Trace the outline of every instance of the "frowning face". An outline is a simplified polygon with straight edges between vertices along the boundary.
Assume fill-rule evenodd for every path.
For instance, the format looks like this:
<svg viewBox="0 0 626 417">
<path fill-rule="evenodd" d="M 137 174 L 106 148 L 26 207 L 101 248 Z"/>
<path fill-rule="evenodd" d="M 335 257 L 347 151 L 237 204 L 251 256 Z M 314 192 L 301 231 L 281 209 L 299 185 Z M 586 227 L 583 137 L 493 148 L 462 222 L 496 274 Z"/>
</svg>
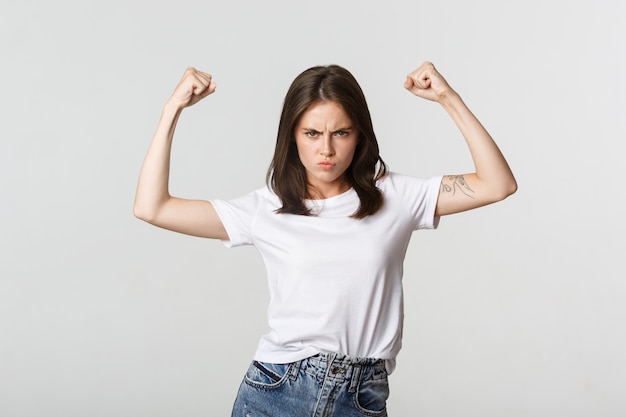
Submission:
<svg viewBox="0 0 626 417">
<path fill-rule="evenodd" d="M 306 170 L 310 197 L 315 199 L 332 197 L 340 194 L 348 190 L 350 186 L 345 179 L 345 171 L 351 164 L 358 141 L 358 133 L 352 122 L 341 105 L 334 101 L 319 101 L 310 106 L 302 115 L 296 125 L 294 133 L 297 148 L 300 160 Z"/>
</svg>

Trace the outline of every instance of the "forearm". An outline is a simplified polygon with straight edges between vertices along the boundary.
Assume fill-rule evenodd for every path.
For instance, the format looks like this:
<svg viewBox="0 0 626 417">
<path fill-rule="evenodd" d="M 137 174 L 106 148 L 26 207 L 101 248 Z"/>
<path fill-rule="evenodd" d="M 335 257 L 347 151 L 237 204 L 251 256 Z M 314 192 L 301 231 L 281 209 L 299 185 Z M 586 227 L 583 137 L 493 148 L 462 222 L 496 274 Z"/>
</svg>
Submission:
<svg viewBox="0 0 626 417">
<path fill-rule="evenodd" d="M 134 213 L 138 218 L 149 221 L 155 218 L 159 210 L 170 198 L 169 189 L 169 179 L 171 148 L 174 133 L 178 119 L 182 111 L 180 107 L 168 102 L 164 108 L 159 123 L 141 169 L 134 204 Z"/>
<path fill-rule="evenodd" d="M 515 192 L 517 186 L 513 175 L 504 157 L 491 136 L 474 115 L 456 92 L 452 91 L 441 98 L 440 103 L 456 124 L 465 139 L 468 146 L 474 163 L 476 180 L 485 186 L 494 196 L 494 200 L 499 200 Z"/>
</svg>

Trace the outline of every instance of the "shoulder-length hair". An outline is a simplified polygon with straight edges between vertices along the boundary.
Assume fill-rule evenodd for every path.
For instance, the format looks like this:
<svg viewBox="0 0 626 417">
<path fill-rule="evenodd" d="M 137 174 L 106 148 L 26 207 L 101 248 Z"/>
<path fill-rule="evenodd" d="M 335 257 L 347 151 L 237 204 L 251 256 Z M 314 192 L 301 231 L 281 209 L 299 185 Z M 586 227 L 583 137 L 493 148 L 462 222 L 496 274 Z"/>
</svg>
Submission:
<svg viewBox="0 0 626 417">
<path fill-rule="evenodd" d="M 295 141 L 294 130 L 302 114 L 315 103 L 321 101 L 333 101 L 340 104 L 351 120 L 358 134 L 358 141 L 352 162 L 345 173 L 345 179 L 356 192 L 360 201 L 360 207 L 351 217 L 362 219 L 377 212 L 382 207 L 384 200 L 382 193 L 376 186 L 376 181 L 387 173 L 387 168 L 379 153 L 379 146 L 374 132 L 370 114 L 363 92 L 356 80 L 348 70 L 336 65 L 311 67 L 295 78 L 286 95 L 279 124 L 275 152 L 265 180 L 281 200 L 282 206 L 276 212 L 303 215 L 312 215 L 311 211 L 306 206 L 305 201 L 309 195 L 306 170 L 300 160 Z"/>
</svg>

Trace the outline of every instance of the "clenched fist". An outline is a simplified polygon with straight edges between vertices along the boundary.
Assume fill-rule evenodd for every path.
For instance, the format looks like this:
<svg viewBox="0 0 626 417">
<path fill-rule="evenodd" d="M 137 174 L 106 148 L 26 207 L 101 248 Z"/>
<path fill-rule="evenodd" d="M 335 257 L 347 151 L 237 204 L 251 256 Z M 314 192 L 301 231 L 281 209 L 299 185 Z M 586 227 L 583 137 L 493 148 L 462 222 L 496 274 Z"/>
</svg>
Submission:
<svg viewBox="0 0 626 417">
<path fill-rule="evenodd" d="M 447 95 L 454 92 L 446 81 L 436 69 L 433 64 L 429 62 L 425 62 L 418 68 L 407 76 L 404 86 L 405 88 L 417 96 L 420 97 L 437 102 Z"/>
<path fill-rule="evenodd" d="M 216 88 L 216 84 L 212 80 L 212 76 L 207 73 L 199 71 L 192 67 L 188 67 L 169 100 L 174 103 L 180 108 L 188 107 L 193 105 L 214 92 Z"/>
</svg>

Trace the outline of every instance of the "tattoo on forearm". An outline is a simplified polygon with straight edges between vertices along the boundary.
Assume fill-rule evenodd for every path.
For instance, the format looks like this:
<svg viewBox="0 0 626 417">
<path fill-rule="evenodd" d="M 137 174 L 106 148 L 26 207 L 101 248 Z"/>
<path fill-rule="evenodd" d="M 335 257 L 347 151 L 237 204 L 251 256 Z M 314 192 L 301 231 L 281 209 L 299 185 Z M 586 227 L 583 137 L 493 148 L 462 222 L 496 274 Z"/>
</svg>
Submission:
<svg viewBox="0 0 626 417">
<path fill-rule="evenodd" d="M 474 192 L 469 186 L 466 182 L 463 175 L 450 175 L 444 177 L 444 181 L 442 181 L 441 188 L 442 192 L 452 193 L 454 196 L 458 190 L 465 195 L 471 198 L 476 198 L 473 196 Z"/>
</svg>

